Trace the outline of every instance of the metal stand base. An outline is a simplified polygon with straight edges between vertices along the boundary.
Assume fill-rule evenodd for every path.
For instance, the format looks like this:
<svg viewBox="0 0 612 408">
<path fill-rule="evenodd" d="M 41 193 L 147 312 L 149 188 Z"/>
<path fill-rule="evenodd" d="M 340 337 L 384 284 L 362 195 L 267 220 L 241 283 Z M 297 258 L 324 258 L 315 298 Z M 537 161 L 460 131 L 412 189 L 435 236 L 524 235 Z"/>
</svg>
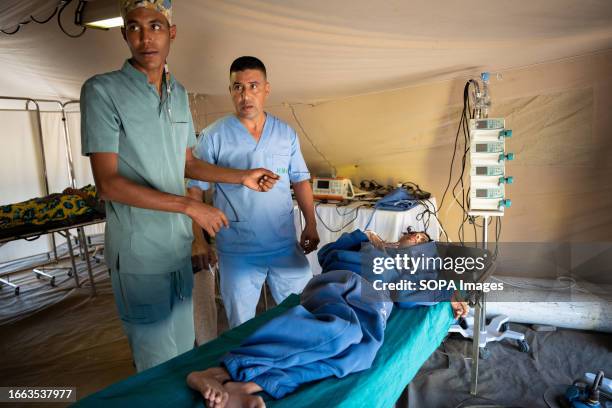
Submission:
<svg viewBox="0 0 612 408">
<path fill-rule="evenodd" d="M 508 317 L 504 315 L 499 315 L 492 319 L 490 323 L 485 326 L 480 330 L 479 343 L 479 348 L 482 349 L 486 347 L 487 343 L 492 342 L 497 342 L 506 339 L 516 340 L 519 344 L 520 351 L 528 351 L 528 345 L 526 348 L 520 345 L 524 341 L 526 346 L 524 334 L 507 329 Z M 449 330 L 449 333 L 459 333 L 465 338 L 474 339 L 474 314 L 471 309 L 469 315 L 464 319 L 467 324 L 467 328 L 463 328 L 458 324 L 452 325 Z M 486 358 L 482 354 L 486 354 L 481 352 L 481 358 Z"/>
<path fill-rule="evenodd" d="M 5 279 L 1 278 L 0 279 L 0 289 L 3 285 L 7 285 L 13 288 L 14 290 L 15 296 L 18 296 L 20 292 L 20 290 L 19 286 L 12 283 Z"/>
<path fill-rule="evenodd" d="M 55 282 L 56 276 L 50 274 L 45 271 L 67 271 L 68 276 L 72 276 L 73 271 L 72 268 L 61 267 L 53 268 L 48 268 L 42 267 L 40 268 L 34 268 L 32 271 L 35 275 L 37 279 L 45 278 L 49 280 L 52 287 L 55 287 Z"/>
</svg>

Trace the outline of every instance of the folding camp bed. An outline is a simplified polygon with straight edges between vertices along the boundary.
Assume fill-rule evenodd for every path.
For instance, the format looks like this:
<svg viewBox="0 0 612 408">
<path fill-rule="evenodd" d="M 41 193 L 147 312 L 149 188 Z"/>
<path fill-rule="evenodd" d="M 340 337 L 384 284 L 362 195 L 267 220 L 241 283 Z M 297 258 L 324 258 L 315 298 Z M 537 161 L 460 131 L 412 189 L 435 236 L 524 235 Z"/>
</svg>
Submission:
<svg viewBox="0 0 612 408">
<path fill-rule="evenodd" d="M 96 294 L 92 271 L 87 240 L 83 228 L 86 226 L 104 222 L 105 218 L 104 214 L 96 213 L 90 213 L 59 221 L 54 221 L 39 225 L 30 224 L 7 228 L 0 228 L 0 245 L 19 239 L 32 240 L 46 234 L 58 233 L 66 239 L 70 258 L 72 266 L 70 274 L 73 276 L 76 286 L 80 287 L 79 279 L 76 266 L 75 256 L 70 237 L 69 230 L 75 228 L 77 229 L 79 238 L 78 242 L 81 247 L 81 254 L 85 259 L 91 284 L 92 295 Z M 19 295 L 19 287 L 7 280 L 0 278 L 0 286 L 7 285 L 11 287 L 15 290 L 15 294 Z M 43 276 L 50 279 L 52 286 L 54 283 L 54 277 L 39 269 L 33 269 L 37 277 Z M 55 259 L 58 259 L 56 252 Z M 56 251 L 54 242 L 54 252 Z"/>
<path fill-rule="evenodd" d="M 453 315 L 450 303 L 445 302 L 431 307 L 418 307 L 410 309 L 394 308 L 386 326 L 384 343 L 379 350 L 371 368 L 342 378 L 329 378 L 302 386 L 295 392 L 280 400 L 266 399 L 266 406 L 274 408 L 326 407 L 391 407 L 423 364 L 444 339 L 453 320 Z M 112 385 L 77 402 L 76 406 L 85 407 L 203 407 L 203 398 L 187 386 L 186 377 L 190 372 L 216 366 L 223 355 L 240 344 L 243 340 L 264 323 L 299 303 L 299 295 L 292 295 L 278 306 L 221 335 L 217 339 L 164 363 Z"/>
</svg>

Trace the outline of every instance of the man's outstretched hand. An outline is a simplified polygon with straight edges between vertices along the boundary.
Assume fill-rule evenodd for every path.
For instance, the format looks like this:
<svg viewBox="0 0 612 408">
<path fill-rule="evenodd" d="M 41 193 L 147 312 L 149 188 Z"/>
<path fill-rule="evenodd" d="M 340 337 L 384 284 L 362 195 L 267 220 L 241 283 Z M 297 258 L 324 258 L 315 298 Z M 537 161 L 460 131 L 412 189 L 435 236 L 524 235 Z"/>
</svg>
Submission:
<svg viewBox="0 0 612 408">
<path fill-rule="evenodd" d="M 281 177 L 274 173 L 269 170 L 262 168 L 258 168 L 256 169 L 246 170 L 242 182 L 243 185 L 253 190 L 261 192 L 266 192 L 273 188 L 276 183 Z"/>
</svg>

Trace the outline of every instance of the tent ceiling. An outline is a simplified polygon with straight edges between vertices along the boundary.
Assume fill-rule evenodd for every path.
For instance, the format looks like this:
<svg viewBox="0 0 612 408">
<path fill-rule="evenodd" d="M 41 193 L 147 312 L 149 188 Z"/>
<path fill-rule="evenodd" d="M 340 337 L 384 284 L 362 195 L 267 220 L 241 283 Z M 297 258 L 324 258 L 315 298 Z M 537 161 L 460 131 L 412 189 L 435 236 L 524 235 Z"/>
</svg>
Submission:
<svg viewBox="0 0 612 408">
<path fill-rule="evenodd" d="M 453 78 L 486 70 L 495 72 L 612 48 L 612 2 L 608 0 L 524 0 L 497 2 L 481 0 L 462 2 L 447 0 L 437 2 L 348 0 L 232 0 L 175 0 L 175 19 L 178 29 L 178 36 L 170 57 L 171 68 L 189 91 L 212 95 L 224 95 L 227 91 L 227 69 L 234 58 L 241 55 L 256 55 L 266 62 L 276 101 L 317 101 L 398 88 L 435 80 Z M 0 95 L 77 98 L 81 83 L 92 74 L 118 68 L 128 53 L 117 28 L 107 32 L 88 30 L 81 38 L 73 39 L 63 35 L 54 20 L 44 25 L 28 24 L 13 36 L 0 34 Z M 41 19 L 49 8 L 48 0 L 5 0 L 0 7 L 0 27 L 5 29 L 32 13 Z M 63 19 L 73 33 L 79 29 L 70 24 L 75 4 L 70 4 Z"/>
</svg>

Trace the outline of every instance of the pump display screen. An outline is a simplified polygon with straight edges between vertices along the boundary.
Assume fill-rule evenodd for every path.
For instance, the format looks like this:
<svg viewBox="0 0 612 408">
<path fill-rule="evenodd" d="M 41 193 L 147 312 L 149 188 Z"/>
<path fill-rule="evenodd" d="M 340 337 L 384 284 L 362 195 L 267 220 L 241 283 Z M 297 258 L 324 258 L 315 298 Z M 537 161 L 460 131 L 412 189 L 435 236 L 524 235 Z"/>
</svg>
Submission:
<svg viewBox="0 0 612 408">
<path fill-rule="evenodd" d="M 477 121 L 476 122 L 476 129 L 486 129 L 487 127 L 487 121 L 485 120 L 479 120 Z"/>
<path fill-rule="evenodd" d="M 482 144 L 482 143 L 480 144 L 476 144 L 476 152 L 481 153 L 486 153 L 488 150 L 488 145 L 486 144 Z"/>
<path fill-rule="evenodd" d="M 317 188 L 322 189 L 329 189 L 330 182 L 328 181 L 330 180 L 318 180 L 317 183 Z"/>
<path fill-rule="evenodd" d="M 476 175 L 487 175 L 487 167 L 476 167 Z"/>
<path fill-rule="evenodd" d="M 487 190 L 485 189 L 477 189 L 476 192 L 476 197 L 479 198 L 487 198 Z"/>
</svg>

